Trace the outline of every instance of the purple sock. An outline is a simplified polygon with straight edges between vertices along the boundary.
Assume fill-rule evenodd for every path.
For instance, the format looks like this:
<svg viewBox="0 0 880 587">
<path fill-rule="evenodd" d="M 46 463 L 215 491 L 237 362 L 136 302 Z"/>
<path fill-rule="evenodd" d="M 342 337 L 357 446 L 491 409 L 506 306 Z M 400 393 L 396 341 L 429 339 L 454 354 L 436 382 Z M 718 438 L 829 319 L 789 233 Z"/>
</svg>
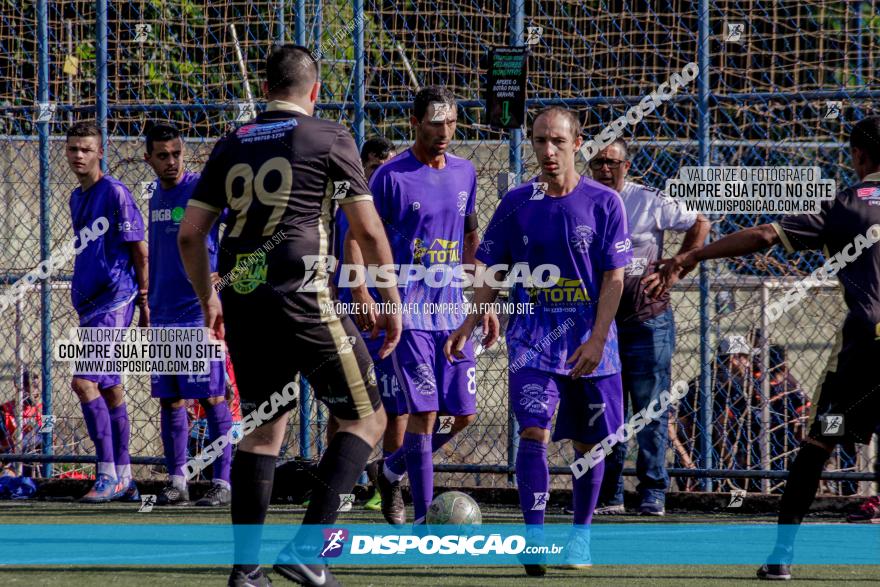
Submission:
<svg viewBox="0 0 880 587">
<path fill-rule="evenodd" d="M 89 402 L 81 404 L 84 418 L 89 435 L 94 444 L 97 458 L 97 474 L 105 474 L 111 477 L 116 476 L 111 425 L 110 418 L 104 397 L 100 396 Z"/>
<path fill-rule="evenodd" d="M 597 504 L 605 468 L 604 458 L 588 470 L 579 478 L 573 478 L 573 493 L 574 511 L 573 524 L 578 525 L 591 524 L 594 511 Z M 575 450 L 575 456 L 579 459 L 585 455 Z"/>
<path fill-rule="evenodd" d="M 542 442 L 526 438 L 520 438 L 516 464 L 516 476 L 523 518 L 526 525 L 543 525 L 546 506 L 549 496 L 549 486 L 550 478 L 547 457 L 547 445 Z"/>
<path fill-rule="evenodd" d="M 112 439 L 114 450 L 114 457 L 116 476 L 118 480 L 131 480 L 131 469 L 129 449 L 130 433 L 130 425 L 127 410 L 127 406 L 124 402 L 114 408 L 109 408 L 108 411 L 111 424 Z"/>
<path fill-rule="evenodd" d="M 433 498 L 433 468 L 431 446 L 431 435 L 415 434 L 407 432 L 404 437 L 404 442 L 401 449 L 405 454 L 406 467 L 409 474 L 409 478 L 414 510 L 414 519 L 417 520 L 424 517 Z"/>
<path fill-rule="evenodd" d="M 384 468 L 393 473 L 398 478 L 403 476 L 407 469 L 407 464 L 405 459 L 406 453 L 406 436 L 411 433 L 406 432 L 404 438 L 404 442 L 398 450 L 387 456 L 384 462 Z"/>
<path fill-rule="evenodd" d="M 225 401 L 212 406 L 208 405 L 205 409 L 208 427 L 208 444 L 212 443 L 218 438 L 227 434 L 232 425 L 232 415 Z M 232 449 L 232 443 L 228 443 L 217 457 L 213 464 L 213 480 L 221 480 L 228 484 L 230 483 L 230 472 Z"/>
<path fill-rule="evenodd" d="M 397 476 L 402 476 L 407 470 L 404 447 L 402 447 L 393 453 L 388 453 L 383 450 L 383 456 L 385 459 L 385 467 Z M 451 433 L 438 433 L 440 419 L 438 418 L 434 428 L 434 432 L 431 436 L 431 453 L 433 454 L 455 436 Z"/>
<path fill-rule="evenodd" d="M 188 424 L 188 418 L 185 406 L 179 408 L 161 407 L 161 434 L 167 471 L 169 476 L 183 478 L 184 474 L 183 468 L 187 458 Z"/>
</svg>

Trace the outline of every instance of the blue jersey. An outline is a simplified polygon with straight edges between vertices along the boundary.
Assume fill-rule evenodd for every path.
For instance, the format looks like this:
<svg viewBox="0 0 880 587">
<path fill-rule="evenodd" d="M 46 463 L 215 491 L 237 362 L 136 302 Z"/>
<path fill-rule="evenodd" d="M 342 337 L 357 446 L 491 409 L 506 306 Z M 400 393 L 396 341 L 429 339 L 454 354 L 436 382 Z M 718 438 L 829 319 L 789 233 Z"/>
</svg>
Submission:
<svg viewBox="0 0 880 587">
<path fill-rule="evenodd" d="M 105 175 L 84 192 L 80 186 L 73 191 L 70 198 L 70 209 L 74 234 L 79 235 L 84 228 L 89 227 L 99 218 L 106 218 L 108 229 L 106 233 L 97 235 L 75 258 L 72 282 L 72 303 L 81 319 L 114 309 L 132 299 L 138 291 L 129 243 L 144 240 L 144 222 L 131 194 L 124 184 L 109 176 Z"/>
<path fill-rule="evenodd" d="M 447 153 L 444 169 L 436 169 L 422 163 L 413 154 L 411 150 L 407 150 L 379 168 L 371 179 L 370 186 L 377 211 L 383 220 L 395 264 L 403 265 L 423 265 L 427 270 L 454 273 L 454 268 L 462 263 L 463 244 L 465 233 L 465 218 L 474 214 L 476 205 L 476 171 L 468 160 Z M 402 313 L 403 328 L 422 330 L 454 330 L 464 321 L 464 301 L 462 287 L 435 287 L 423 279 L 414 279 L 400 285 L 402 303 L 416 305 L 420 311 Z M 461 312 L 439 312 L 431 310 L 431 304 L 446 304 L 450 307 L 461 308 Z"/>
<path fill-rule="evenodd" d="M 506 334 L 511 369 L 524 367 L 560 374 L 568 374 L 572 367 L 564 362 L 587 340 L 593 330 L 604 271 L 626 267 L 632 255 L 623 203 L 616 192 L 590 179 L 582 178 L 576 188 L 564 197 L 547 196 L 534 182 L 515 187 L 501 201 L 493 216 L 476 257 L 488 265 L 525 263 L 538 281 L 551 281 L 535 269 L 544 264 L 557 265 L 560 276 L 548 284 L 520 283 L 513 286 L 511 302 L 532 303 L 534 312 L 512 315 Z M 589 376 L 594 377 L 614 374 L 620 371 L 616 326 L 612 320 L 600 364 Z"/>
<path fill-rule="evenodd" d="M 150 285 L 149 302 L 152 323 L 162 325 L 201 324 L 203 317 L 200 304 L 185 271 L 178 249 L 177 240 L 180 226 L 187 204 L 199 179 L 200 174 L 187 171 L 176 186 L 167 191 L 158 184 L 150 200 L 149 209 L 149 281 Z M 217 263 L 219 221 L 212 227 L 207 240 L 211 272 L 216 272 Z"/>
</svg>

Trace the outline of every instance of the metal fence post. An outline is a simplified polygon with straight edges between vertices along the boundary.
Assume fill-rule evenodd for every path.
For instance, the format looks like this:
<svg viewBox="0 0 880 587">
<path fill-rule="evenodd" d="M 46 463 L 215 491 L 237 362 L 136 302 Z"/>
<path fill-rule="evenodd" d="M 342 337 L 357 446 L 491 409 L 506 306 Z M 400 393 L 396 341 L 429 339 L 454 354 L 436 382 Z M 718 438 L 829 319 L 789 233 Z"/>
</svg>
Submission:
<svg viewBox="0 0 880 587">
<path fill-rule="evenodd" d="M 699 277 L 700 293 L 700 367 L 699 394 L 701 410 L 699 416 L 702 433 L 700 447 L 700 468 L 711 469 L 713 465 L 712 450 L 712 404 L 713 398 L 711 376 L 712 350 L 709 343 L 711 326 L 709 312 L 711 299 L 708 267 L 703 263 L 700 267 Z M 699 0 L 698 23 L 698 63 L 700 74 L 698 82 L 698 126 L 699 166 L 705 166 L 710 164 L 709 103 L 709 41 L 710 37 L 709 16 L 709 0 Z M 706 478 L 703 482 L 703 491 L 712 491 L 712 479 Z"/>
<path fill-rule="evenodd" d="M 51 329 L 51 277 L 41 281 L 40 288 L 41 312 L 41 359 L 42 411 L 45 424 L 52 415 L 52 374 Z M 49 121 L 44 121 L 37 124 L 39 140 L 40 225 L 40 255 L 42 260 L 49 258 L 51 242 L 50 211 L 49 202 L 50 198 L 49 141 Z M 39 0 L 37 6 L 38 42 L 38 102 L 45 103 L 49 101 L 48 0 Z M 49 425 L 42 434 L 42 451 L 44 455 L 53 455 L 53 429 Z M 50 477 L 52 473 L 52 462 L 46 462 L 42 468 L 44 477 Z"/>
<path fill-rule="evenodd" d="M 295 0 L 294 29 L 294 39 L 296 44 L 305 45 L 305 25 L 306 21 L 305 14 L 305 0 Z"/>
<path fill-rule="evenodd" d="M 769 289 L 765 281 L 761 286 L 761 327 L 763 335 L 761 343 L 761 424 L 760 433 L 761 455 L 761 468 L 769 471 L 771 466 L 770 433 L 771 422 L 770 417 L 770 382 L 769 363 L 770 319 L 768 311 L 769 301 Z M 770 494 L 770 479 L 765 477 L 761 480 L 762 493 Z"/>
<path fill-rule="evenodd" d="M 366 118 L 365 103 L 365 75 L 364 64 L 365 56 L 364 33 L 364 5 L 363 0 L 353 0 L 353 13 L 354 23 L 353 36 L 354 58 L 353 80 L 354 120 L 353 132 L 358 149 L 362 148 L 365 138 L 365 122 Z"/>
<path fill-rule="evenodd" d="M 96 98 L 97 118 L 96 122 L 102 134 L 102 147 L 104 154 L 101 163 L 101 168 L 104 173 L 108 172 L 107 158 L 108 136 L 108 82 L 107 71 L 108 49 L 108 7 L 107 0 L 97 0 L 96 5 Z"/>
<path fill-rule="evenodd" d="M 522 182 L 522 144 L 523 134 L 521 129 L 510 129 L 508 146 L 509 150 L 509 167 L 513 180 L 511 188 Z M 510 45 L 515 46 L 523 46 L 523 36 L 525 12 L 524 0 L 513 0 L 511 4 L 510 35 Z M 507 451 L 508 465 L 511 469 L 515 468 L 519 443 L 518 428 L 512 408 L 508 405 L 508 434 Z M 512 470 L 508 472 L 508 484 L 515 484 L 515 474 Z"/>
<path fill-rule="evenodd" d="M 285 13 L 284 15 L 285 7 L 285 0 L 278 0 L 276 6 L 275 40 L 277 44 L 284 44 L 286 32 Z"/>
</svg>

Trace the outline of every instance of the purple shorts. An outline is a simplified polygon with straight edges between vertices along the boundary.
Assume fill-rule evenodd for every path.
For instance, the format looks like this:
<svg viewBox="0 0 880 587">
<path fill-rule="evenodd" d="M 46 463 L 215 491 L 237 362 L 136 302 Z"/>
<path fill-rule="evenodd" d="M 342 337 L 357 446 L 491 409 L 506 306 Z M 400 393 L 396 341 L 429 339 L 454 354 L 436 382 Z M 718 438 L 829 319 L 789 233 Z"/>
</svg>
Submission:
<svg viewBox="0 0 880 587">
<path fill-rule="evenodd" d="M 107 327 L 126 328 L 130 326 L 133 317 L 135 305 L 134 300 L 108 312 L 96 313 L 89 316 L 84 320 L 80 319 L 80 327 Z M 99 390 L 107 389 L 121 384 L 122 380 L 121 375 L 117 373 L 109 374 L 80 374 L 74 373 L 73 377 L 89 381 L 96 383 Z"/>
<path fill-rule="evenodd" d="M 463 350 L 466 357 L 449 364 L 443 353 L 443 347 L 452 331 L 403 330 L 400 342 L 393 353 L 394 365 L 406 404 L 408 413 L 433 412 L 456 416 L 476 414 L 476 372 L 473 345 L 469 340 Z"/>
<path fill-rule="evenodd" d="M 524 368 L 509 375 L 510 402 L 518 423 L 520 430 L 530 427 L 549 429 L 558 404 L 559 408 L 552 436 L 553 442 L 567 439 L 586 444 L 596 444 L 610 434 L 614 434 L 623 422 L 623 395 L 621 374 L 572 380 L 570 376 Z"/>
<path fill-rule="evenodd" d="M 383 359 L 378 359 L 378 353 L 384 341 L 384 336 L 379 336 L 374 340 L 370 338 L 368 333 L 361 333 L 373 363 L 376 380 L 382 403 L 387 414 L 394 416 L 407 413 L 407 406 L 400 390 L 399 383 L 394 370 L 393 361 L 391 355 Z"/>
<path fill-rule="evenodd" d="M 202 399 L 221 396 L 225 396 L 225 363 L 221 361 L 210 361 L 210 372 L 206 374 L 167 374 L 151 375 L 151 397 L 163 399 Z"/>
</svg>

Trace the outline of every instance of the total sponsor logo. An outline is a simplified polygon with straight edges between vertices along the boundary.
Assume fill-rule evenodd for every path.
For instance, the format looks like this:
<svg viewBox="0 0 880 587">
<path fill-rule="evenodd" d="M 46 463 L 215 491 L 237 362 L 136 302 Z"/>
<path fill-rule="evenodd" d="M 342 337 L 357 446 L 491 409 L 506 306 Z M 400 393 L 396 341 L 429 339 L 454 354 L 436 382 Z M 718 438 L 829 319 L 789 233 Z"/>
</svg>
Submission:
<svg viewBox="0 0 880 587">
<path fill-rule="evenodd" d="M 527 288 L 528 294 L 531 301 L 536 304 L 545 304 L 580 302 L 587 302 L 591 299 L 582 280 L 560 277 L 556 279 L 556 283 L 546 287 L 531 287 Z"/>
<path fill-rule="evenodd" d="M 413 242 L 413 247 L 414 261 L 417 263 L 424 263 L 430 265 L 438 263 L 455 263 L 460 262 L 459 241 L 436 238 L 432 241 L 430 246 L 425 246 L 426 241 L 416 238 Z"/>
</svg>

